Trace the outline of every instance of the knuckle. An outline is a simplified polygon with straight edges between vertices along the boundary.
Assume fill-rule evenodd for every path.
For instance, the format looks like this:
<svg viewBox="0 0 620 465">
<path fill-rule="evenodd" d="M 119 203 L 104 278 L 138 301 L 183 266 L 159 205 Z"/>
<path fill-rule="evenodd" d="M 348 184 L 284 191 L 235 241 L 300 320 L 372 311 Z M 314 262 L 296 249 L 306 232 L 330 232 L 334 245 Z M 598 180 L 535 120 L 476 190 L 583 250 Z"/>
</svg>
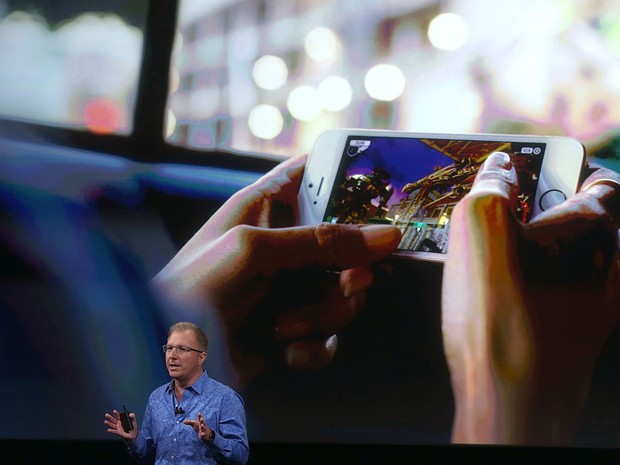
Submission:
<svg viewBox="0 0 620 465">
<path fill-rule="evenodd" d="M 256 250 L 261 250 L 260 242 L 262 237 L 259 233 L 258 228 L 253 226 L 243 224 L 234 226 L 229 232 L 233 242 L 232 248 L 235 254 L 243 260 L 248 260 Z"/>
<path fill-rule="evenodd" d="M 329 223 L 319 223 L 315 228 L 315 236 L 319 245 L 321 245 L 332 242 L 335 235 L 337 234 L 333 224 Z"/>
<path fill-rule="evenodd" d="M 324 253 L 335 256 L 337 252 L 339 239 L 339 228 L 335 227 L 335 225 L 327 223 L 320 223 L 314 230 L 315 238 L 320 250 Z"/>
</svg>

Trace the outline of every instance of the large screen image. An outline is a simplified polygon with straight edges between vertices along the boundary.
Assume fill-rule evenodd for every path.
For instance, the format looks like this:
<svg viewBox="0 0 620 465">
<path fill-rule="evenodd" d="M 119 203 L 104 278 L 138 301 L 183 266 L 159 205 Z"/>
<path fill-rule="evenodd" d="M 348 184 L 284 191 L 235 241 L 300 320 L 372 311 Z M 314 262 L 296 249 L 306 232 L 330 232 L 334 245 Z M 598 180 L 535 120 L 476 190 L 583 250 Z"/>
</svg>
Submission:
<svg viewBox="0 0 620 465">
<path fill-rule="evenodd" d="M 235 381 L 235 364 L 222 355 L 221 333 L 203 317 L 209 310 L 191 315 L 186 307 L 169 306 L 153 292 L 149 282 L 232 194 L 258 178 L 249 176 L 226 188 L 222 187 L 230 171 L 199 167 L 164 166 L 160 168 L 81 153 L 77 156 L 58 148 L 43 157 L 28 144 L 4 143 L 3 148 L 21 156 L 1 158 L 0 184 L 0 394 L 6 399 L 0 439 L 115 440 L 103 424 L 103 413 L 126 406 L 141 423 L 150 391 L 170 381 L 162 349 L 171 323 L 191 318 L 202 325 L 211 339 L 205 368 L 215 380 L 231 384 Z M 391 259 L 373 265 L 374 279 L 358 312 L 337 333 L 337 352 L 329 364 L 316 370 L 294 370 L 283 362 L 284 341 L 273 334 L 278 309 L 312 311 L 322 290 L 334 280 L 335 270 L 312 270 L 300 275 L 287 268 L 271 294 L 257 306 L 248 320 L 238 335 L 239 348 L 263 361 L 250 366 L 256 374 L 237 388 L 245 403 L 249 438 L 252 443 L 365 444 L 394 445 L 450 444 L 455 405 L 442 342 L 441 265 L 432 261 Z M 551 149 L 541 144 L 365 137 L 352 137 L 339 149 L 346 150 L 327 220 L 395 224 L 407 228 L 408 249 L 442 247 L 450 226 L 450 209 L 466 193 L 484 157 L 498 149 L 512 155 L 523 190 L 516 214 L 527 221 L 543 154 Z M 616 330 L 595 368 L 592 386 L 573 445 L 615 447 L 620 436 L 617 357 L 620 341 Z M 326 337 L 313 332 L 302 335 L 309 340 Z M 287 285 L 289 278 L 297 283 L 308 277 L 300 286 Z"/>
</svg>

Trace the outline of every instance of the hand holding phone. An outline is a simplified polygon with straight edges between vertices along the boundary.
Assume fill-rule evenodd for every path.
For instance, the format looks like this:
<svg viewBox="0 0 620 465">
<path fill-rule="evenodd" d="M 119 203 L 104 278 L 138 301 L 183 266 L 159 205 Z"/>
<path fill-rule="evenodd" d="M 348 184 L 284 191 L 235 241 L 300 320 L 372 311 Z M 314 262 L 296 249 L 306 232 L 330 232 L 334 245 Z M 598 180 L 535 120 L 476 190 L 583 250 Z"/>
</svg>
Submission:
<svg viewBox="0 0 620 465">
<path fill-rule="evenodd" d="M 315 224 L 321 222 L 365 224 L 369 223 L 392 224 L 401 228 L 402 238 L 397 255 L 442 262 L 447 249 L 451 213 L 458 201 L 467 194 L 482 163 L 492 152 L 504 152 L 509 155 L 517 173 L 520 188 L 515 213 L 521 221 L 526 222 L 575 194 L 585 158 L 584 146 L 572 138 L 531 136 L 426 134 L 390 131 L 339 129 L 325 132 L 317 140 L 308 160 L 298 198 L 301 224 Z"/>
<path fill-rule="evenodd" d="M 453 388 L 456 413 L 452 441 L 458 443 L 478 443 L 544 445 L 569 444 L 579 422 L 598 357 L 620 320 L 620 264 L 618 260 L 617 229 L 620 224 L 620 192 L 617 174 L 603 169 L 593 169 L 578 193 L 567 202 L 525 224 L 516 220 L 506 199 L 514 199 L 517 193 L 515 172 L 506 154 L 496 153 L 484 164 L 471 192 L 458 204 L 452 217 L 450 249 L 443 269 L 441 309 L 442 339 Z M 493 335 L 493 342 L 489 343 L 488 335 Z"/>
</svg>

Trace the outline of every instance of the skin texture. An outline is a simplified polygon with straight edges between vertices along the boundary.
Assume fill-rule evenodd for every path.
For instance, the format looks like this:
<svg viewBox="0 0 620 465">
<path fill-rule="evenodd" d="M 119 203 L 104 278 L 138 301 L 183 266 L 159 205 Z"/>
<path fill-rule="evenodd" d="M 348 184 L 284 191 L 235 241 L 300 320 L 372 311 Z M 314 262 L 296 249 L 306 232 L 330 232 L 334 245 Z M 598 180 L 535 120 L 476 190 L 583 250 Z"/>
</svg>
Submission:
<svg viewBox="0 0 620 465">
<path fill-rule="evenodd" d="M 513 214 L 516 192 L 516 175 L 508 156 L 497 152 L 491 156 L 480 171 L 473 189 L 456 207 L 452 217 L 449 250 L 445 264 L 442 297 L 442 325 L 445 353 L 450 370 L 456 408 L 452 441 L 462 443 L 559 445 L 569 442 L 586 399 L 594 366 L 604 344 L 620 320 L 620 269 L 618 259 L 618 228 L 620 220 L 620 179 L 617 174 L 603 169 L 592 169 L 580 192 L 562 204 L 542 214 L 527 224 L 520 223 Z"/>
<path fill-rule="evenodd" d="M 172 306 L 188 314 L 188 318 L 202 318 L 210 336 L 210 350 L 219 364 L 208 369 L 218 378 L 235 388 L 241 388 L 271 363 L 280 363 L 297 370 L 316 370 L 325 367 L 334 357 L 337 347 L 337 332 L 346 326 L 363 306 L 365 291 L 375 279 L 370 265 L 394 251 L 400 240 L 400 232 L 396 227 L 382 225 L 361 227 L 353 225 L 324 224 L 309 226 L 295 226 L 298 191 L 306 157 L 296 157 L 283 162 L 255 183 L 232 196 L 205 224 L 151 282 L 155 291 Z"/>
</svg>

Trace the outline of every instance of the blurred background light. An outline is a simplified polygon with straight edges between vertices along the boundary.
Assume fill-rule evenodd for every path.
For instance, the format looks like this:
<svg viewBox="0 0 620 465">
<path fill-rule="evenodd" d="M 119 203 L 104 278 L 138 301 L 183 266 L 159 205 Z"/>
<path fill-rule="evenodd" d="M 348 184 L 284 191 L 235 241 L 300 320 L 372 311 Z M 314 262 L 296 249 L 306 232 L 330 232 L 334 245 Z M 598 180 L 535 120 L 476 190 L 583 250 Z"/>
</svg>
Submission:
<svg viewBox="0 0 620 465">
<path fill-rule="evenodd" d="M 340 111 L 349 106 L 352 100 L 353 94 L 352 88 L 349 82 L 345 78 L 338 76 L 330 76 L 321 82 L 318 88 L 321 103 L 324 108 L 330 111 Z"/>
<path fill-rule="evenodd" d="M 366 90 L 370 97 L 377 100 L 384 101 L 393 101 L 402 95 L 404 91 L 406 83 L 405 77 L 402 71 L 396 66 L 388 64 L 378 64 L 371 68 L 366 74 L 364 84 Z"/>
<path fill-rule="evenodd" d="M 616 0 L 488 0 L 428 1 L 386 0 L 298 2 L 239 0 L 182 0 L 171 66 L 166 134 L 169 142 L 195 148 L 221 147 L 272 154 L 303 153 L 320 131 L 332 127 L 371 127 L 410 131 L 431 129 L 436 132 L 520 132 L 567 135 L 579 138 L 588 146 L 596 145 L 603 136 L 620 133 L 620 15 Z M 130 133 L 141 59 L 144 21 L 110 1 L 105 12 L 83 14 L 64 1 L 57 11 L 76 11 L 62 20 L 28 5 L 51 2 L 0 0 L 0 50 L 0 115 L 73 128 Z M 285 123 L 277 136 L 269 140 L 256 137 L 248 127 L 250 112 L 263 103 L 280 110 Z M 119 113 L 115 118 L 101 101 L 116 102 Z M 81 2 L 86 12 L 90 3 Z"/>
<path fill-rule="evenodd" d="M 305 48 L 308 55 L 314 60 L 321 62 L 329 61 L 337 55 L 340 45 L 340 41 L 337 35 L 332 30 L 325 27 L 317 27 L 309 32 L 305 41 Z"/>
<path fill-rule="evenodd" d="M 176 92 L 179 90 L 180 80 L 180 74 L 178 70 L 178 69 L 173 67 L 170 72 L 169 91 L 171 94 Z"/>
<path fill-rule="evenodd" d="M 242 62 L 251 60 L 255 58 L 257 54 L 258 34 L 257 30 L 254 28 L 246 27 L 234 31 L 229 35 L 228 40 L 230 45 L 227 49 L 229 54 L 229 60 L 232 62 Z"/>
<path fill-rule="evenodd" d="M 174 113 L 171 109 L 168 109 L 166 116 L 166 120 L 165 135 L 166 138 L 170 138 L 175 132 L 177 128 L 177 121 L 176 117 Z"/>
<path fill-rule="evenodd" d="M 261 104 L 252 109 L 249 115 L 248 121 L 248 125 L 252 134 L 261 139 L 272 139 L 278 136 L 281 132 L 283 128 L 283 117 L 279 109 L 274 106 L 266 104 Z"/>
<path fill-rule="evenodd" d="M 303 85 L 294 89 L 289 95 L 287 102 L 287 106 L 292 116 L 296 119 L 302 121 L 310 121 L 318 117 L 321 113 L 322 109 L 319 91 L 315 88 L 307 85 Z"/>
<path fill-rule="evenodd" d="M 283 86 L 286 82 L 288 75 L 288 69 L 286 64 L 282 58 L 271 55 L 266 55 L 259 58 L 254 64 L 252 74 L 255 82 L 258 87 L 267 90 L 276 90 Z"/>
<path fill-rule="evenodd" d="M 217 109 L 220 99 L 220 93 L 218 88 L 208 87 L 203 87 L 193 91 L 188 100 L 189 107 L 188 109 L 188 113 L 193 120 L 201 120 L 206 119 L 214 115 Z"/>
<path fill-rule="evenodd" d="M 56 24 L 50 24 L 38 14 L 15 10 L 0 20 L 0 115 L 75 128 L 85 129 L 99 133 L 127 133 L 131 131 L 133 107 L 135 101 L 137 81 L 140 69 L 142 48 L 142 30 L 130 25 L 117 15 L 106 13 L 84 13 Z"/>
<path fill-rule="evenodd" d="M 121 110 L 117 102 L 103 98 L 90 100 L 86 105 L 84 111 L 84 121 L 87 127 L 91 132 L 99 134 L 106 134 L 111 133 L 119 128 L 121 121 Z"/>
<path fill-rule="evenodd" d="M 441 50 L 452 51 L 459 49 L 466 43 L 469 33 L 467 24 L 462 16 L 452 13 L 442 13 L 431 20 L 428 29 L 428 36 L 429 40 L 433 46 Z"/>
</svg>

